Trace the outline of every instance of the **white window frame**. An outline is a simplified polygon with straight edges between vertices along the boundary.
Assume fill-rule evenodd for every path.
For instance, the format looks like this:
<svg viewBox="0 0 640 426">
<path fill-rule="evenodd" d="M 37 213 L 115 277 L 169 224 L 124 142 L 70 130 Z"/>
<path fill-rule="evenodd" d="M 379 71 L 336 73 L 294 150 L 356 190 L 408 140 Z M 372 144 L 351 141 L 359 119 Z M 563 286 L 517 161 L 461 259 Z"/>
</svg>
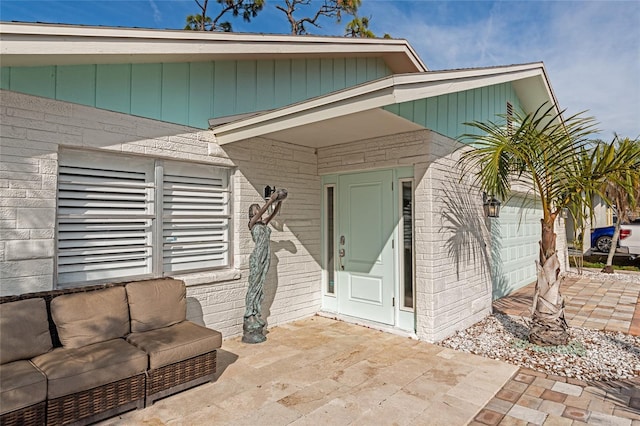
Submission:
<svg viewBox="0 0 640 426">
<path fill-rule="evenodd" d="M 400 178 L 398 181 L 398 188 L 397 195 L 398 199 L 399 217 L 398 231 L 399 249 L 398 251 L 399 255 L 398 263 L 400 282 L 400 303 L 398 303 L 399 309 L 402 311 L 415 312 L 416 290 L 415 239 L 415 182 L 414 178 Z M 412 223 L 409 225 L 412 233 L 412 242 L 411 249 L 412 257 L 411 261 L 412 265 L 412 280 L 413 294 L 411 307 L 406 307 L 404 303 L 405 297 L 404 266 L 404 227 L 405 227 L 403 211 L 403 183 L 410 183 L 411 187 L 412 201 L 411 211 Z"/>
<path fill-rule="evenodd" d="M 231 174 L 228 168 L 213 165 L 91 151 L 65 149 L 60 152 L 58 179 L 56 237 L 56 286 L 61 287 L 169 276 L 180 274 L 229 268 L 232 263 L 232 217 Z M 127 265 L 127 251 L 135 253 L 136 260 L 131 261 L 131 268 L 109 268 L 110 265 Z M 113 245 L 114 240 L 124 245 L 135 233 L 137 244 L 131 247 Z M 124 183 L 110 181 L 102 176 L 124 175 Z M 114 224 L 123 228 L 121 241 L 114 239 Z M 135 201 L 128 204 L 129 191 Z M 137 180 L 127 181 L 129 173 Z M 104 250 L 96 250 L 96 246 L 105 246 Z M 112 206 L 110 199 L 116 199 Z M 105 206 L 102 210 L 95 206 Z M 108 181 L 105 185 L 100 179 Z"/>
</svg>

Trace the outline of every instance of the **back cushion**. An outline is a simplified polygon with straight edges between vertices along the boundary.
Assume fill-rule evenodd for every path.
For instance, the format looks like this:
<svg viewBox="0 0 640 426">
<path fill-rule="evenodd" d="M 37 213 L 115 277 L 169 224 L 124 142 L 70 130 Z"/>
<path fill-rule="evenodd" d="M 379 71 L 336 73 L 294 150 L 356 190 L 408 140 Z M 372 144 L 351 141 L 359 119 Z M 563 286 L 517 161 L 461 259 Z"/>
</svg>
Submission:
<svg viewBox="0 0 640 426">
<path fill-rule="evenodd" d="M 66 348 L 76 348 L 125 336 L 130 332 L 129 315 L 125 287 L 113 287 L 105 289 L 81 293 L 58 296 L 52 300 L 51 305 L 52 316 L 57 328 L 61 343 Z"/>
<path fill-rule="evenodd" d="M 13 361 L 27 359 L 43 354 L 51 350 L 52 346 L 45 300 L 41 298 L 36 298 L 0 304 L 0 365 Z"/>
<path fill-rule="evenodd" d="M 180 323 L 186 319 L 186 289 L 183 281 L 172 279 L 155 280 L 135 282 L 126 285 L 127 294 L 131 319 L 131 332 L 140 332 L 152 330 Z"/>
</svg>

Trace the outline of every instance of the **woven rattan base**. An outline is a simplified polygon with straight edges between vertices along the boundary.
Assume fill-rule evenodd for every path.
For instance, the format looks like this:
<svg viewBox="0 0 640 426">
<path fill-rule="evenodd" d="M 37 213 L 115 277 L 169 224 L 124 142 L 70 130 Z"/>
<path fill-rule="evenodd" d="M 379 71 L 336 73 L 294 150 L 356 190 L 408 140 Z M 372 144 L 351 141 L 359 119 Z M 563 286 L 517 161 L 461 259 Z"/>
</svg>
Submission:
<svg viewBox="0 0 640 426">
<path fill-rule="evenodd" d="M 3 414 L 0 417 L 0 426 L 22 426 L 41 425 L 45 424 L 46 402 L 42 400 L 42 402 L 28 407 Z"/>
<path fill-rule="evenodd" d="M 84 391 L 50 400 L 47 404 L 47 425 L 61 425 L 74 424 L 79 425 L 92 423 L 105 418 L 110 417 L 122 412 L 137 408 L 144 408 L 145 377 L 144 373 L 136 376 Z"/>
<path fill-rule="evenodd" d="M 208 382 L 213 380 L 216 370 L 216 363 L 217 351 L 214 351 L 179 362 L 158 368 L 147 372 L 146 399 L 146 406 L 152 405 L 154 401 L 164 397 L 194 386 Z"/>
</svg>

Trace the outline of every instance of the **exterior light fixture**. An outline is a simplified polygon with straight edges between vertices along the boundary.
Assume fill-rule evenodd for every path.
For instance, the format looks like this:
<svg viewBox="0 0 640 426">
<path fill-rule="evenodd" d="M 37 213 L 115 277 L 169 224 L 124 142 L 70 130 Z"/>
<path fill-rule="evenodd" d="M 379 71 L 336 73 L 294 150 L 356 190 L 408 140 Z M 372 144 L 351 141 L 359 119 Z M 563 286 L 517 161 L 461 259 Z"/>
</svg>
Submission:
<svg viewBox="0 0 640 426">
<path fill-rule="evenodd" d="M 499 216 L 501 203 L 498 199 L 493 196 L 489 196 L 486 192 L 483 192 L 483 206 L 484 212 L 486 217 L 493 218 L 498 218 Z"/>
</svg>

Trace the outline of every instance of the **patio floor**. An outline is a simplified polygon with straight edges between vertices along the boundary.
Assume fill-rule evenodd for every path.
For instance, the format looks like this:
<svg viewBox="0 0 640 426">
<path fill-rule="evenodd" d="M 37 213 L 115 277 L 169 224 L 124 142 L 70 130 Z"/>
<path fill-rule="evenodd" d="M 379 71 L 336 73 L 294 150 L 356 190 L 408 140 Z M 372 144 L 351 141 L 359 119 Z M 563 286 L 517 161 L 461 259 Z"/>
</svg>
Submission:
<svg viewBox="0 0 640 426">
<path fill-rule="evenodd" d="M 505 363 L 354 325 L 317 316 L 270 329 L 267 342 L 256 345 L 243 344 L 238 337 L 224 341 L 218 356 L 217 381 L 191 389 L 157 402 L 152 407 L 127 413 L 100 423 L 104 425 L 380 425 L 565 425 L 596 424 L 640 426 L 640 377 L 625 381 L 588 383 L 520 368 Z M 586 275 L 567 277 L 561 288 L 566 301 L 566 316 L 570 325 L 640 335 L 640 285 L 607 278 Z M 511 315 L 528 315 L 534 286 L 528 286 L 494 303 L 494 309 Z"/>
<path fill-rule="evenodd" d="M 225 340 L 218 358 L 218 378 L 216 382 L 200 386 L 157 402 L 152 407 L 127 413 L 118 418 L 110 419 L 102 424 L 189 425 L 370 425 L 374 424 L 441 425 L 463 425 L 469 423 L 519 369 L 509 364 L 366 328 L 317 316 L 271 329 L 266 342 L 256 345 L 242 344 L 238 338 Z"/>
</svg>

